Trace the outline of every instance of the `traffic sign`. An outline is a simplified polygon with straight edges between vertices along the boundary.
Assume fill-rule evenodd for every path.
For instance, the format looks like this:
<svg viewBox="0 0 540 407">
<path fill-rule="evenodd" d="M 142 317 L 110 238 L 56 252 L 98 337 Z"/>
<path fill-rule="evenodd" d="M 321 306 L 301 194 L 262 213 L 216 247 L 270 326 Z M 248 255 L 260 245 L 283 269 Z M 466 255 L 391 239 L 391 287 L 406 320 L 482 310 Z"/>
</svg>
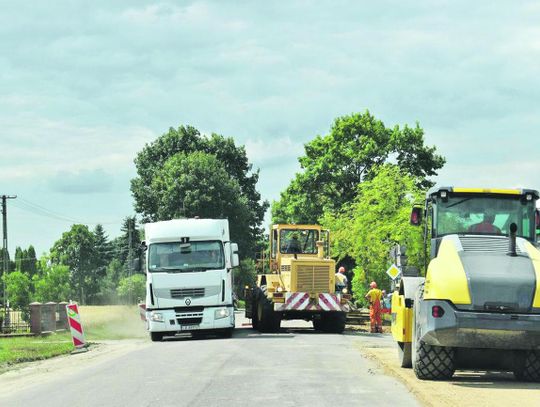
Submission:
<svg viewBox="0 0 540 407">
<path fill-rule="evenodd" d="M 394 264 L 392 264 L 386 272 L 390 277 L 393 281 L 394 280 L 401 274 L 401 270 Z"/>
<path fill-rule="evenodd" d="M 85 347 L 86 343 L 82 326 L 79 312 L 77 304 L 75 303 L 66 305 L 66 309 L 73 343 L 76 349 L 80 349 Z"/>
</svg>

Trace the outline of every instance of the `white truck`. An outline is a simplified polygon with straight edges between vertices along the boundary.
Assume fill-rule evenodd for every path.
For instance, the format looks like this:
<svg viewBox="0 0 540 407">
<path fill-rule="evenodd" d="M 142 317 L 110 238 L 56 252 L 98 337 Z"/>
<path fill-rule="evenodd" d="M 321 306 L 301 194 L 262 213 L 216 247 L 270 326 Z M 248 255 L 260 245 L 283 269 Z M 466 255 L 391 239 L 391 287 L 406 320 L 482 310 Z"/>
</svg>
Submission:
<svg viewBox="0 0 540 407">
<path fill-rule="evenodd" d="M 147 275 L 146 290 L 146 324 L 152 341 L 161 341 L 165 335 L 173 336 L 177 333 L 217 333 L 227 337 L 231 336 L 235 323 L 233 301 L 233 276 L 232 268 L 238 266 L 238 244 L 230 242 L 228 221 L 223 219 L 178 219 L 145 224 L 145 241 L 142 246 L 145 250 L 145 271 Z"/>
</svg>

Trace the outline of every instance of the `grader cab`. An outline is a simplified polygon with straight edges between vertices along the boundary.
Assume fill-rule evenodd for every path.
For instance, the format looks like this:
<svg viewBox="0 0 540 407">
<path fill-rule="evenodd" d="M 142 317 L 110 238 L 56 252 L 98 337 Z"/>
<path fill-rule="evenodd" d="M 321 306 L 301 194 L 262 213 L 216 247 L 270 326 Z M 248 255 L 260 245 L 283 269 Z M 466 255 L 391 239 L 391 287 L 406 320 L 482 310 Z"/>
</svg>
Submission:
<svg viewBox="0 0 540 407">
<path fill-rule="evenodd" d="M 316 330 L 340 333 L 344 330 L 346 313 L 349 309 L 349 292 L 335 292 L 335 262 L 329 258 L 329 232 L 316 225 L 293 225 L 279 224 L 272 226 L 270 234 L 270 253 L 268 272 L 258 275 L 256 286 L 248 288 L 246 295 L 246 317 L 251 318 L 253 327 L 263 332 L 278 332 L 282 320 L 301 319 L 312 321 Z"/>
</svg>

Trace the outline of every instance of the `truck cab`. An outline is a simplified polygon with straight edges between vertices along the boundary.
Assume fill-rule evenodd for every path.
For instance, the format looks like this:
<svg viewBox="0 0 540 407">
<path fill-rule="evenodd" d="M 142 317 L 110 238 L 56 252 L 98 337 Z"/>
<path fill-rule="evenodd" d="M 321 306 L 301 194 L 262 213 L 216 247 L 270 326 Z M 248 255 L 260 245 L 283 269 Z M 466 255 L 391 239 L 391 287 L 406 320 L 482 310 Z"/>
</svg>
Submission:
<svg viewBox="0 0 540 407">
<path fill-rule="evenodd" d="M 219 333 L 225 336 L 230 336 L 234 327 L 233 291 L 232 268 L 238 266 L 238 245 L 230 242 L 228 221 L 221 219 L 179 219 L 145 224 L 145 271 L 147 275 L 146 290 L 146 314 L 147 328 L 153 341 L 160 341 L 164 336 L 179 333 Z"/>
</svg>

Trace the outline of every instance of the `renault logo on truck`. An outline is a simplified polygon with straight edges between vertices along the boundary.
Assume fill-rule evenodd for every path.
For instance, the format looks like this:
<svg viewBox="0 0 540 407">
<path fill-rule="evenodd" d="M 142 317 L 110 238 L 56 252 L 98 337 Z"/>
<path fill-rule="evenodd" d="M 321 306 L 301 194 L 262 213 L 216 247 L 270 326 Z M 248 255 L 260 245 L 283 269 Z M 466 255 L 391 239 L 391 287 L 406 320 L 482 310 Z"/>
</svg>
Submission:
<svg viewBox="0 0 540 407">
<path fill-rule="evenodd" d="M 185 300 L 185 303 L 188 307 L 191 303 L 191 300 L 192 299 L 188 298 Z"/>
</svg>

